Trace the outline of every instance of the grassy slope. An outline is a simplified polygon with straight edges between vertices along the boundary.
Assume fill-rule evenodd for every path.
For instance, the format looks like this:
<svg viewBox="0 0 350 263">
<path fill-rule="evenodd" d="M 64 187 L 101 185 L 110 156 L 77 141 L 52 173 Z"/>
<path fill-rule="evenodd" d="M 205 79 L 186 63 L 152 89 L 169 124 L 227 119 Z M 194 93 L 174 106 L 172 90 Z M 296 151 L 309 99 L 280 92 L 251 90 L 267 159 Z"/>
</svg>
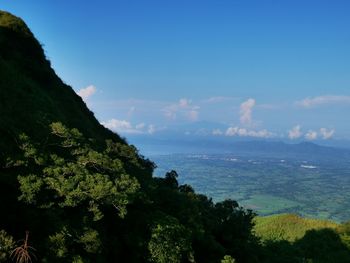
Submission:
<svg viewBox="0 0 350 263">
<path fill-rule="evenodd" d="M 316 229 L 328 228 L 335 229 L 340 225 L 331 221 L 307 218 L 303 218 L 297 215 L 291 214 L 280 214 L 276 215 L 261 217 L 257 217 L 255 220 L 255 229 L 256 234 L 264 240 L 283 240 L 294 241 L 298 239 L 302 238 L 307 230 Z"/>
</svg>

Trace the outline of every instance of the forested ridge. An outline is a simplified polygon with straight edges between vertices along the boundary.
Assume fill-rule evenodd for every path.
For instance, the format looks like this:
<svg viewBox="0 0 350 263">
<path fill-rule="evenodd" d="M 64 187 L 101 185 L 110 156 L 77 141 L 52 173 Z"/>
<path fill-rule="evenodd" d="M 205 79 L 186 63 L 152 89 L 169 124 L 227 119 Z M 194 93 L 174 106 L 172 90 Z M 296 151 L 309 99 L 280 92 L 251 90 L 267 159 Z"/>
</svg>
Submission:
<svg viewBox="0 0 350 263">
<path fill-rule="evenodd" d="M 244 208 L 232 200 L 215 203 L 208 197 L 196 193 L 190 185 L 179 185 L 176 171 L 170 171 L 161 178 L 153 177 L 154 163 L 138 153 L 137 148 L 128 144 L 126 140 L 105 128 L 98 122 L 79 96 L 56 75 L 45 55 L 42 47 L 22 20 L 6 12 L 0 12 L 0 212 L 0 262 L 170 262 L 227 262 L 350 262 L 350 226 L 346 223 L 339 225 L 325 224 L 316 228 L 316 221 L 290 239 L 276 225 L 283 227 L 287 222 L 296 226 L 287 228 L 294 233 L 299 228 L 300 220 L 293 217 L 259 220 L 253 211 Z"/>
</svg>

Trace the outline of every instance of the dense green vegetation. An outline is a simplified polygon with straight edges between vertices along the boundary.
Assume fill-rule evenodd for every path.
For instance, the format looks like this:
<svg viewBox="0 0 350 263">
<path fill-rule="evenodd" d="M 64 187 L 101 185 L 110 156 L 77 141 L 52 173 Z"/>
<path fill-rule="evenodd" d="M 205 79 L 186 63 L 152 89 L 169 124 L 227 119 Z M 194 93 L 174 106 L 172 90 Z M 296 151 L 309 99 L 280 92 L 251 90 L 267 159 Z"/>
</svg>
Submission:
<svg viewBox="0 0 350 263">
<path fill-rule="evenodd" d="M 176 172 L 172 171 L 166 174 L 164 178 L 147 177 L 147 170 L 152 170 L 152 163 L 140 158 L 133 147 L 110 140 L 106 141 L 105 149 L 100 151 L 76 129 L 69 129 L 60 123 L 51 123 L 51 131 L 44 145 L 33 141 L 27 135 L 19 134 L 18 144 L 22 152 L 21 157 L 15 160 L 7 159 L 2 171 L 7 172 L 13 176 L 17 175 L 18 197 L 8 201 L 13 210 L 7 210 L 6 218 L 1 218 L 1 226 L 13 235 L 19 236 L 29 230 L 32 236 L 30 240 L 40 252 L 40 261 L 49 262 L 112 262 L 122 258 L 126 262 L 216 262 L 226 254 L 230 254 L 242 262 L 251 262 L 255 256 L 251 253 L 258 244 L 252 232 L 254 214 L 249 210 L 244 210 L 234 201 L 228 200 L 215 204 L 205 196 L 195 194 L 191 187 L 186 185 L 178 185 Z"/>
<path fill-rule="evenodd" d="M 227 200 L 215 203 L 204 195 L 196 193 L 190 185 L 178 183 L 178 175 L 174 170 L 167 171 L 163 177 L 153 177 L 154 164 L 139 154 L 135 147 L 127 144 L 125 140 L 101 126 L 80 98 L 56 76 L 37 41 L 22 20 L 5 12 L 0 12 L 0 134 L 0 262 L 101 262 L 196 262 L 200 263 L 291 262 L 350 262 L 350 225 L 346 224 L 334 226 L 330 223 L 319 229 L 306 224 L 305 235 L 298 232 L 290 234 L 285 240 L 274 238 L 280 229 L 272 229 L 272 234 L 265 228 L 268 223 L 265 219 L 254 219 L 255 213 L 238 205 L 237 201 Z"/>
</svg>

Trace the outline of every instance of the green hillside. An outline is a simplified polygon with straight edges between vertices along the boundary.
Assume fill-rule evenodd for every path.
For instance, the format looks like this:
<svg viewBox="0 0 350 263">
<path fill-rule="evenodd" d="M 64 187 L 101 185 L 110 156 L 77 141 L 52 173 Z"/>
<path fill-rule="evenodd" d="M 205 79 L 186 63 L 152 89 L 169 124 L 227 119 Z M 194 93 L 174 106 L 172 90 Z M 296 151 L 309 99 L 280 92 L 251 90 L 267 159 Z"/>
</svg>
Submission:
<svg viewBox="0 0 350 263">
<path fill-rule="evenodd" d="M 254 219 L 255 225 L 253 231 L 262 242 L 263 250 L 261 258 L 262 262 L 270 263 L 279 262 L 324 262 L 331 263 L 350 262 L 350 256 L 349 252 L 350 244 L 350 230 L 349 223 L 339 224 L 331 221 L 315 219 L 305 218 L 292 214 L 282 214 L 270 216 L 258 217 Z"/>
<path fill-rule="evenodd" d="M 286 240 L 292 242 L 302 238 L 308 230 L 317 230 L 327 228 L 331 229 L 335 229 L 340 226 L 335 222 L 324 220 L 304 218 L 294 214 L 280 214 L 278 215 L 267 216 L 261 217 L 256 217 L 254 221 L 255 223 L 254 232 L 263 240 Z"/>
</svg>

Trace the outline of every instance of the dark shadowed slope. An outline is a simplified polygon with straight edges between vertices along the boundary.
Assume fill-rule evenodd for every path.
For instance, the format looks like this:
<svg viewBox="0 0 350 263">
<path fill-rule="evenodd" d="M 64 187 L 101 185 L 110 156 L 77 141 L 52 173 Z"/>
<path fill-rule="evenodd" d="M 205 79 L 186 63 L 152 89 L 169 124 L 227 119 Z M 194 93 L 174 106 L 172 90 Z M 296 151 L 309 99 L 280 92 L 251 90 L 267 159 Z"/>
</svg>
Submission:
<svg viewBox="0 0 350 263">
<path fill-rule="evenodd" d="M 93 114 L 78 95 L 55 74 L 44 54 L 42 47 L 22 20 L 6 12 L 0 11 L 0 135 L 3 139 L 0 142 L 0 147 L 2 154 L 11 151 L 14 141 L 14 134 L 20 132 L 24 132 L 35 139 L 44 140 L 43 135 L 47 133 L 48 124 L 54 121 L 59 121 L 70 127 L 76 127 L 86 136 L 103 141 L 108 138 L 118 141 L 122 141 L 120 137 L 103 127 L 96 119 Z"/>
</svg>

